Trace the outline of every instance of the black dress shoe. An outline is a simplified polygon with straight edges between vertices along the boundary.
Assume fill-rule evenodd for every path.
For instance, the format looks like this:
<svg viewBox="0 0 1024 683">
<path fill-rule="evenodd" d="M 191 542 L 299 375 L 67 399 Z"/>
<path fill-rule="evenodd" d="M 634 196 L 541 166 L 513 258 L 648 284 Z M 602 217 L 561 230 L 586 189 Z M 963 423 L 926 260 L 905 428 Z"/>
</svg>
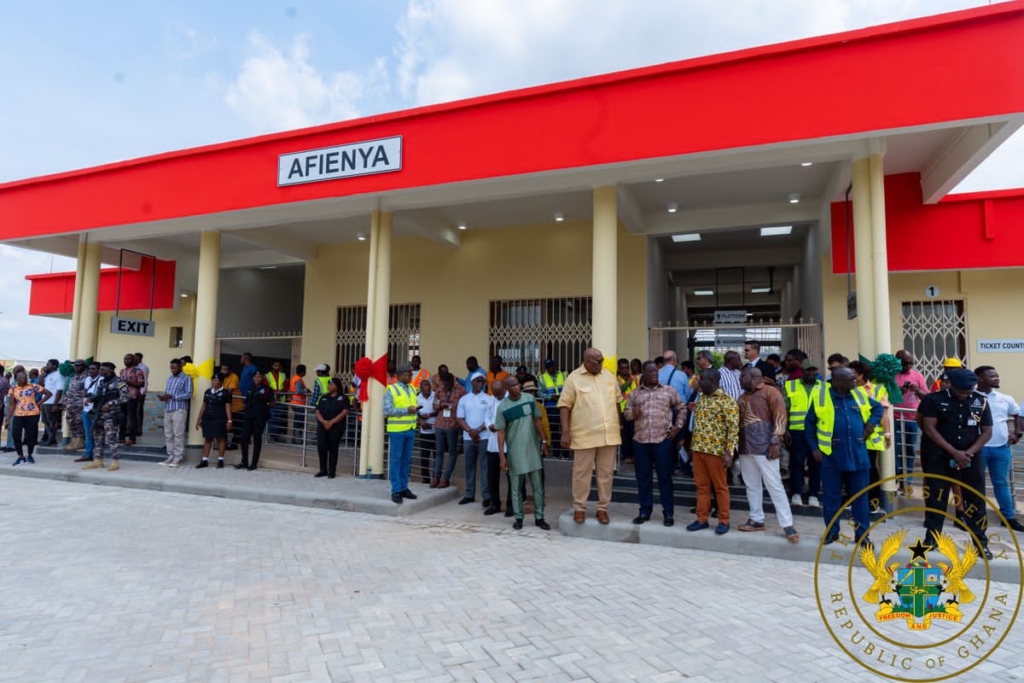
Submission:
<svg viewBox="0 0 1024 683">
<path fill-rule="evenodd" d="M 319 478 L 327 476 L 327 472 L 319 471 L 321 472 L 317 472 L 314 476 L 315 478 Z"/>
<path fill-rule="evenodd" d="M 486 509 L 491 507 L 491 499 L 484 499 L 482 502 L 482 507 Z"/>
<path fill-rule="evenodd" d="M 983 550 L 983 553 L 986 558 L 986 559 L 991 560 L 994 558 L 993 554 L 990 549 L 986 546 Z"/>
<path fill-rule="evenodd" d="M 1024 524 L 1023 524 L 1015 518 L 1009 518 L 1004 526 L 1018 532 L 1024 532 Z"/>
<path fill-rule="evenodd" d="M 523 527 L 523 520 L 521 519 L 516 519 L 513 524 L 513 529 L 516 530 L 521 530 Z"/>
<path fill-rule="evenodd" d="M 221 469 L 224 468 L 224 460 L 219 458 L 216 467 L 217 469 Z"/>
<path fill-rule="evenodd" d="M 487 516 L 493 515 L 501 512 L 501 509 L 498 507 L 490 507 L 485 510 L 483 514 Z"/>
<path fill-rule="evenodd" d="M 674 526 L 674 518 L 670 517 L 664 518 L 663 523 L 664 527 L 670 527 Z"/>
<path fill-rule="evenodd" d="M 512 517 L 513 515 L 513 511 L 511 507 L 512 506 L 508 506 L 505 512 L 504 516 L 507 517 Z"/>
<path fill-rule="evenodd" d="M 209 466 L 208 460 L 204 460 L 199 461 L 201 462 L 197 464 L 195 468 L 198 469 L 210 467 Z"/>
<path fill-rule="evenodd" d="M 248 469 L 248 465 L 245 462 L 234 465 L 234 469 L 239 470 Z"/>
<path fill-rule="evenodd" d="M 646 515 L 639 515 L 633 519 L 632 522 L 635 525 L 639 525 L 645 522 L 650 520 L 650 516 Z"/>
<path fill-rule="evenodd" d="M 550 525 L 543 518 L 535 520 L 535 525 L 539 528 L 546 531 L 550 531 L 551 529 Z"/>
<path fill-rule="evenodd" d="M 402 504 L 404 499 L 403 498 L 400 493 L 392 493 L 391 498 L 392 502 L 399 504 Z"/>
<path fill-rule="evenodd" d="M 400 492 L 400 496 L 406 499 L 414 500 L 419 497 L 413 493 L 408 488 Z"/>
<path fill-rule="evenodd" d="M 256 465 L 251 465 L 247 468 L 249 472 L 250 471 L 254 471 L 258 468 L 257 467 Z"/>
<path fill-rule="evenodd" d="M 475 502 L 475 498 L 464 497 L 466 498 L 461 499 L 458 504 L 463 505 Z"/>
</svg>

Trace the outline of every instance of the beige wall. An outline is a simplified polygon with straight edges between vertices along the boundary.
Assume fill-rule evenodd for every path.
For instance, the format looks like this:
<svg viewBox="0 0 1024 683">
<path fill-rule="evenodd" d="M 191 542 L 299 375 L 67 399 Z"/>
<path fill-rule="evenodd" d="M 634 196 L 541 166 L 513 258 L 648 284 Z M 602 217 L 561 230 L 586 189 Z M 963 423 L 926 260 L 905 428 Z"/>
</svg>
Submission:
<svg viewBox="0 0 1024 683">
<path fill-rule="evenodd" d="M 1024 338 L 1024 326 L 1019 315 L 1019 294 L 1024 288 L 1024 269 L 993 269 L 962 271 L 938 271 L 926 273 L 893 273 L 889 279 L 890 286 L 892 350 L 902 349 L 902 302 L 927 300 L 925 288 L 933 285 L 940 288 L 940 299 L 961 299 L 965 301 L 968 337 L 967 353 L 969 366 L 992 365 L 1000 371 L 1004 391 L 1013 395 L 1019 401 L 1024 398 L 1024 353 L 976 353 L 977 339 Z M 839 352 L 852 358 L 856 357 L 856 321 L 846 321 L 846 277 L 830 275 L 831 265 L 827 264 L 823 284 L 825 308 L 824 328 L 825 348 L 830 352 Z"/>
<path fill-rule="evenodd" d="M 553 224 L 509 229 L 477 230 L 463 233 L 461 247 L 451 248 L 421 237 L 402 237 L 394 239 L 392 258 L 391 303 L 421 303 L 421 352 L 425 366 L 432 370 L 440 363 L 448 363 L 459 373 L 467 356 L 476 355 L 483 361 L 488 349 L 489 304 L 491 300 L 589 295 L 591 291 L 591 228 L 589 224 Z M 319 247 L 314 261 L 307 262 L 303 320 L 302 361 L 309 366 L 322 362 L 334 363 L 338 306 L 366 304 L 369 243 Z M 618 355 L 646 356 L 647 332 L 646 237 L 629 235 L 620 227 L 618 272 Z"/>
<path fill-rule="evenodd" d="M 153 386 L 160 386 L 164 379 L 170 375 L 168 366 L 171 359 L 186 354 L 191 355 L 193 346 L 194 315 L 193 308 L 194 298 L 180 300 L 177 308 L 168 310 L 156 310 L 153 314 L 155 325 L 155 336 L 151 338 L 109 333 L 112 313 L 100 313 L 97 352 L 97 360 L 114 362 L 120 370 L 124 355 L 130 352 L 141 352 L 144 356 L 144 362 L 150 368 Z M 170 329 L 174 326 L 183 327 L 183 348 L 174 348 L 170 346 Z M 149 311 L 139 311 L 127 312 L 121 311 L 122 317 L 146 319 Z"/>
</svg>

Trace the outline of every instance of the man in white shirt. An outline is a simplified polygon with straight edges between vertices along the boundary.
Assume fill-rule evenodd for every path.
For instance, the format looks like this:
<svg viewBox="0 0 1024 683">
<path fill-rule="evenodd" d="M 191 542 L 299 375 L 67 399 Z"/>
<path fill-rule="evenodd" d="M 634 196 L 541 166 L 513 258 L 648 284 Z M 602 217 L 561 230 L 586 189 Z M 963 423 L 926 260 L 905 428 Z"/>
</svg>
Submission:
<svg viewBox="0 0 1024 683">
<path fill-rule="evenodd" d="M 495 425 L 497 408 L 506 395 L 504 380 L 494 380 L 491 386 L 491 392 L 492 400 L 487 413 L 485 422 L 488 432 L 486 462 L 486 485 L 483 503 L 485 515 L 492 515 L 501 512 L 501 502 L 500 487 L 501 471 L 497 429 Z M 507 515 L 511 517 L 511 492 L 509 489 L 506 503 Z M 506 480 L 510 480 L 506 472 Z"/>
<path fill-rule="evenodd" d="M 723 362 L 723 366 L 720 370 L 721 379 L 720 383 L 720 387 L 724 392 L 737 401 L 744 392 L 740 384 L 740 378 L 743 362 L 739 353 L 735 351 L 727 351 L 724 356 Z"/>
<path fill-rule="evenodd" d="M 143 354 L 140 352 L 135 352 L 136 364 L 143 373 L 144 377 L 144 384 L 140 389 L 140 393 L 137 404 L 137 414 L 138 434 L 142 434 L 143 430 L 144 410 L 144 405 L 148 388 L 148 381 L 150 370 L 143 362 Z"/>
<path fill-rule="evenodd" d="M 993 424 L 991 438 L 983 448 L 981 455 L 984 460 L 984 466 L 988 468 L 995 496 L 1001 513 L 1006 520 L 1005 526 L 1019 532 L 1024 531 L 1024 525 L 1016 519 L 1014 500 L 1009 482 L 1009 476 L 1012 465 L 1011 445 L 1015 444 L 1022 438 L 1022 420 L 1018 406 L 1012 397 L 998 391 L 1000 384 L 999 374 L 993 366 L 981 366 L 974 370 L 978 378 L 977 391 L 986 396 L 992 415 Z"/>
<path fill-rule="evenodd" d="M 423 378 L 419 384 L 419 392 L 417 396 L 417 423 L 420 451 L 420 470 L 423 483 L 431 483 L 431 456 L 436 451 L 434 425 L 435 425 L 437 413 L 434 409 L 434 397 L 432 393 L 431 381 Z"/>
<path fill-rule="evenodd" d="M 479 374 L 473 374 L 471 380 L 471 393 L 462 397 L 458 404 L 456 417 L 459 426 L 463 431 L 463 441 L 465 460 L 466 487 L 460 505 L 475 502 L 477 465 L 480 461 L 481 487 L 484 500 L 490 500 L 490 494 L 487 482 L 487 470 L 486 449 L 488 434 L 486 420 L 492 397 L 484 391 L 486 378 Z"/>
<path fill-rule="evenodd" d="M 59 361 L 55 359 L 50 359 L 43 368 L 46 373 L 42 383 L 45 389 L 50 392 L 50 398 L 43 403 L 42 411 L 44 426 L 44 438 L 42 446 L 57 446 L 58 433 L 61 428 L 61 406 L 60 401 L 62 397 L 65 384 L 64 378 L 59 371 Z"/>
</svg>

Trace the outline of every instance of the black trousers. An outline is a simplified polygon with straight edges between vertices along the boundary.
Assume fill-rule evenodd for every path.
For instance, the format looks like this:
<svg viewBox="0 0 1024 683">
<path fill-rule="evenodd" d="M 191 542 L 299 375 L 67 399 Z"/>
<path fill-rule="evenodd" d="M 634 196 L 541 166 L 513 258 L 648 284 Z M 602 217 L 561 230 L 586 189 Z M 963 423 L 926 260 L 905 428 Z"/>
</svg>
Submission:
<svg viewBox="0 0 1024 683">
<path fill-rule="evenodd" d="M 248 467 L 256 468 L 262 449 L 264 432 L 266 428 L 269 416 L 267 413 L 262 415 L 247 415 L 244 420 L 242 430 L 240 443 L 242 456 L 241 463 Z M 250 443 L 252 443 L 252 461 L 249 463 L 249 451 Z"/>
<path fill-rule="evenodd" d="M 318 423 L 317 428 L 317 447 L 319 459 L 319 472 L 328 474 L 332 479 L 336 474 L 340 444 L 345 434 L 345 423 L 335 424 L 329 431 Z M 254 465 L 258 456 L 258 452 L 254 456 Z M 243 458 L 245 451 L 246 445 L 243 445 Z"/>
<path fill-rule="evenodd" d="M 11 428 L 13 440 L 16 452 L 19 457 L 23 456 L 23 445 L 27 447 L 27 455 L 32 456 L 38 439 L 39 427 L 39 415 L 30 415 L 28 416 L 14 416 L 11 421 Z"/>
<path fill-rule="evenodd" d="M 930 474 L 943 475 L 959 481 L 967 486 L 961 488 L 964 500 L 964 514 L 968 528 L 976 537 L 982 548 L 987 547 L 988 541 L 986 533 L 987 523 L 986 503 L 983 497 L 967 489 L 968 486 L 980 492 L 985 491 L 985 470 L 984 459 L 980 453 L 973 458 L 969 467 L 964 469 L 958 469 L 950 464 L 951 458 L 947 453 L 938 454 L 922 452 L 922 468 L 925 474 L 923 482 L 923 491 L 927 510 L 924 524 L 930 538 L 928 542 L 935 546 L 936 535 L 943 530 L 951 485 L 949 481 L 927 477 Z"/>
<path fill-rule="evenodd" d="M 120 427 L 120 436 L 124 439 L 136 439 L 138 432 L 138 398 L 130 399 L 121 404 Z"/>
<path fill-rule="evenodd" d="M 501 488 L 500 484 L 502 472 L 500 465 L 500 458 L 498 453 L 487 451 L 487 457 L 488 469 L 487 473 L 488 487 L 491 497 L 491 507 L 501 509 Z M 505 475 L 506 483 L 506 509 L 511 509 L 511 486 L 510 477 L 506 471 Z"/>
<path fill-rule="evenodd" d="M 43 443 L 51 445 L 59 441 L 61 426 L 61 408 L 53 404 L 40 406 L 41 413 L 44 426 L 44 434 Z"/>
<path fill-rule="evenodd" d="M 143 431 L 144 417 L 144 406 L 146 399 L 146 394 L 140 394 L 137 403 L 136 413 L 137 417 L 137 431 L 140 435 Z"/>
</svg>

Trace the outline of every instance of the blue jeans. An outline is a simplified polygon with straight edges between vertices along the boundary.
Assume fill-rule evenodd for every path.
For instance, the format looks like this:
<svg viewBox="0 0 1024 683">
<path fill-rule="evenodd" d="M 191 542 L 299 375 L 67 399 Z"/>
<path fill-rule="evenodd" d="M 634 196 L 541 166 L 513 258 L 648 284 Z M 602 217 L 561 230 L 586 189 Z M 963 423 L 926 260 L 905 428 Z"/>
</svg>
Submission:
<svg viewBox="0 0 1024 683">
<path fill-rule="evenodd" d="M 389 462 L 389 477 L 392 493 L 399 493 L 409 488 L 408 487 L 413 449 L 416 433 L 414 429 L 404 431 L 388 433 L 390 447 Z"/>
<path fill-rule="evenodd" d="M 270 409 L 270 417 L 267 430 L 270 436 L 276 436 L 287 432 L 287 407 L 279 402 L 275 402 Z"/>
<path fill-rule="evenodd" d="M 94 444 L 93 434 L 94 422 L 91 411 L 87 412 L 83 412 L 82 415 L 83 424 L 85 435 L 85 457 L 93 458 Z"/>
<path fill-rule="evenodd" d="M 829 460 L 825 458 L 821 468 L 823 495 L 822 504 L 824 521 L 827 526 L 832 519 L 845 505 L 842 496 L 843 483 L 845 482 L 850 495 L 854 495 L 868 486 L 870 481 L 870 469 L 865 469 L 850 471 L 841 471 L 828 464 Z M 872 492 L 868 492 L 857 497 L 852 503 L 852 515 L 857 527 L 855 539 L 859 542 L 870 527 L 869 502 Z M 841 531 L 841 518 L 827 533 L 833 538 L 838 536 Z"/>
<path fill-rule="evenodd" d="M 810 445 L 806 442 L 806 431 L 796 430 L 791 432 L 792 438 L 789 449 L 790 455 L 789 470 L 790 496 L 799 494 L 803 499 L 805 466 L 808 471 L 808 478 L 807 497 L 813 496 L 820 499 L 821 479 L 821 464 L 816 462 L 811 455 Z"/>
<path fill-rule="evenodd" d="M 489 486 L 487 481 L 488 467 L 486 451 L 487 442 L 484 437 L 479 442 L 475 442 L 470 439 L 464 439 L 463 444 L 464 448 L 466 484 L 464 494 L 465 498 L 475 498 L 477 465 L 479 460 L 482 496 L 484 500 L 490 500 Z"/>
<path fill-rule="evenodd" d="M 984 464 L 988 469 L 996 499 L 1001 513 L 1008 520 L 1015 520 L 1015 507 L 1009 480 L 1009 475 L 1012 464 L 1012 453 L 1009 445 L 995 446 L 994 447 L 986 446 L 981 450 Z"/>
<path fill-rule="evenodd" d="M 640 515 L 649 517 L 653 509 L 653 471 L 657 470 L 659 496 L 664 518 L 669 519 L 674 517 L 674 490 L 672 478 L 676 460 L 676 450 L 671 442 L 667 439 L 659 443 L 650 444 L 633 441 L 632 446 L 638 490 L 639 508 Z"/>
<path fill-rule="evenodd" d="M 914 450 L 917 443 L 919 428 L 915 420 L 895 420 L 894 446 L 896 475 L 903 474 L 905 469 L 907 473 L 914 473 L 915 457 Z"/>
</svg>

